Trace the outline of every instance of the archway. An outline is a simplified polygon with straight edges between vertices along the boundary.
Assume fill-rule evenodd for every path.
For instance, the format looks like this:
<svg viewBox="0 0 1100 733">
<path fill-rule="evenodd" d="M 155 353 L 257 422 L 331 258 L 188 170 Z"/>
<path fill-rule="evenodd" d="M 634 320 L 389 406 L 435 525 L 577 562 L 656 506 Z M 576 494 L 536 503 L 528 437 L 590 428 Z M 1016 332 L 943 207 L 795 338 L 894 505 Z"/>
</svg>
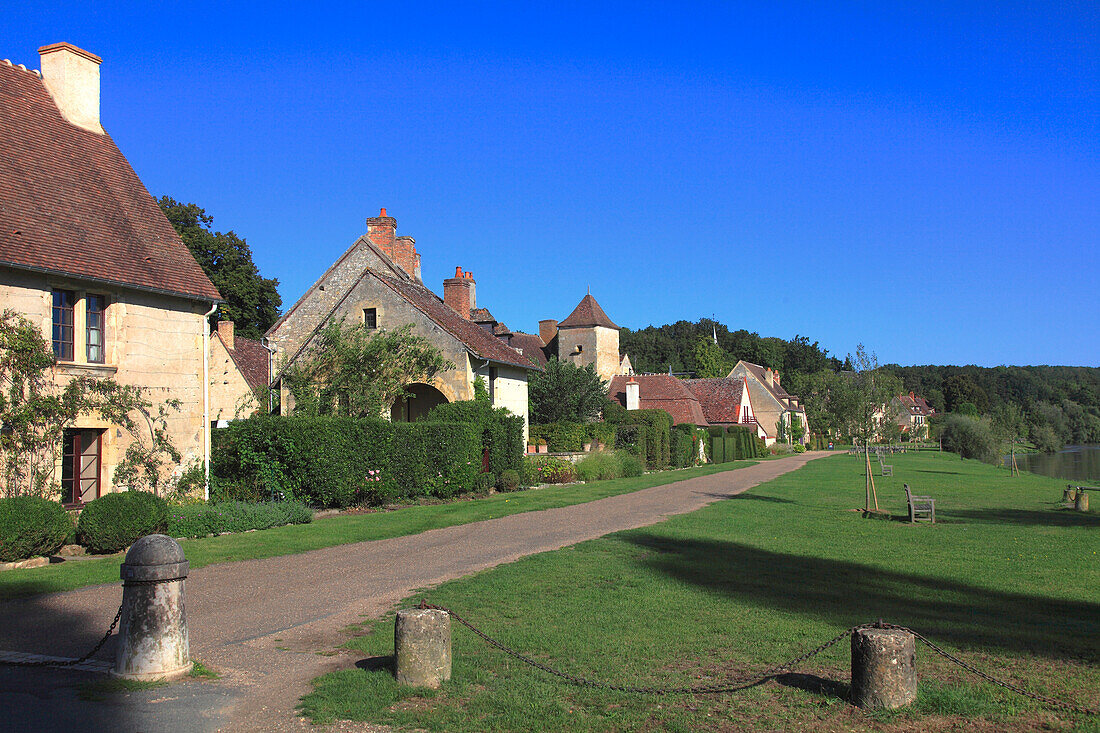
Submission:
<svg viewBox="0 0 1100 733">
<path fill-rule="evenodd" d="M 391 420 L 395 422 L 414 422 L 424 418 L 432 408 L 440 404 L 447 403 L 449 399 L 438 389 L 430 385 L 421 383 L 415 383 L 406 388 L 407 396 L 396 401 L 391 410 Z"/>
</svg>

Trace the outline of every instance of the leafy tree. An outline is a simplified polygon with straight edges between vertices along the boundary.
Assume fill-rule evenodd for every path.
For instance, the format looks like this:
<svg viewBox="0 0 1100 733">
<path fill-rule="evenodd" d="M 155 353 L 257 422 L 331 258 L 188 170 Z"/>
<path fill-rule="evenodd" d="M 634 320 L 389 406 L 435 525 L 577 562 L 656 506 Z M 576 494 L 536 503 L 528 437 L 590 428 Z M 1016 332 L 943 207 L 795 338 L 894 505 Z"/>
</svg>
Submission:
<svg viewBox="0 0 1100 733">
<path fill-rule="evenodd" d="M 278 319 L 282 302 L 277 290 L 278 280 L 263 278 L 253 261 L 251 251 L 245 240 L 231 231 L 224 233 L 210 230 L 214 218 L 194 203 L 184 204 L 164 195 L 158 202 L 166 216 L 199 264 L 226 301 L 212 317 L 212 324 L 220 320 L 234 321 L 237 335 L 258 340 Z"/>
<path fill-rule="evenodd" d="M 154 406 L 146 397 L 142 387 L 119 384 L 112 379 L 82 376 L 72 378 L 62 384 L 49 374 L 55 363 L 54 354 L 37 327 L 12 309 L 0 312 L 0 425 L 0 473 L 6 496 L 56 494 L 55 465 L 62 450 L 64 430 L 82 416 L 92 414 L 128 432 L 130 442 L 114 474 L 115 482 L 136 489 L 160 490 L 169 464 L 178 463 L 180 456 L 170 439 L 166 424 L 170 413 L 179 409 L 179 401 L 173 400 Z"/>
<path fill-rule="evenodd" d="M 954 413 L 945 416 L 941 434 L 943 449 L 959 454 L 962 458 L 972 458 L 994 463 L 999 459 L 996 442 L 987 420 Z"/>
<path fill-rule="evenodd" d="M 736 364 L 736 360 L 711 339 L 701 338 L 696 341 L 693 351 L 696 376 L 700 378 L 719 378 L 726 377 Z"/>
<path fill-rule="evenodd" d="M 851 391 L 845 405 L 850 411 L 848 416 L 849 432 L 864 448 L 866 465 L 865 510 L 870 511 L 874 489 L 869 457 L 870 445 L 876 438 L 880 429 L 880 423 L 894 422 L 893 399 L 901 390 L 902 384 L 900 380 L 881 369 L 876 356 L 873 352 L 868 354 L 863 344 L 858 344 L 855 356 L 848 356 L 855 368 L 851 384 Z M 874 499 L 874 508 L 878 510 L 877 495 Z"/>
<path fill-rule="evenodd" d="M 599 377 L 592 364 L 580 367 L 569 361 L 562 361 L 552 357 L 542 373 L 532 373 L 528 384 L 531 422 L 536 425 L 564 421 L 583 422 L 595 419 L 609 402 L 607 395 L 607 383 Z"/>
<path fill-rule="evenodd" d="M 951 412 L 958 412 L 958 406 L 964 403 L 972 403 L 981 414 L 987 413 L 989 406 L 989 399 L 986 393 L 974 380 L 969 374 L 961 373 L 945 379 L 943 383 L 943 392 L 946 404 L 946 409 Z"/>
<path fill-rule="evenodd" d="M 956 405 L 953 411 L 954 413 L 970 417 L 977 418 L 981 416 L 980 412 L 975 404 L 971 402 L 961 402 Z"/>
<path fill-rule="evenodd" d="M 294 397 L 294 413 L 306 415 L 331 414 L 359 417 L 380 415 L 399 398 L 406 396 L 406 387 L 413 382 L 430 382 L 437 374 L 455 367 L 426 338 L 413 334 L 411 323 L 396 330 L 368 329 L 362 324 L 346 325 L 342 320 L 328 322 L 316 335 L 302 355 L 282 371 L 282 382 Z"/>
</svg>

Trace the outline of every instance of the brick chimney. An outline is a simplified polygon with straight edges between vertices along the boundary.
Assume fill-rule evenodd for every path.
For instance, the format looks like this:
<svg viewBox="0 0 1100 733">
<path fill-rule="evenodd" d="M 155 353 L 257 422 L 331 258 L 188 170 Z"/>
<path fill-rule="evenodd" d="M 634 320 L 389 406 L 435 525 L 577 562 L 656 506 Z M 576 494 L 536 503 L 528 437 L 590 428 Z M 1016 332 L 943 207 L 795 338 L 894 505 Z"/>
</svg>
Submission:
<svg viewBox="0 0 1100 733">
<path fill-rule="evenodd" d="M 909 394 L 910 399 L 915 401 L 915 395 L 914 391 L 910 391 Z"/>
<path fill-rule="evenodd" d="M 74 125 L 98 134 L 104 134 L 100 121 L 100 70 L 101 58 L 69 43 L 61 42 L 38 48 L 43 81 L 64 119 Z"/>
<path fill-rule="evenodd" d="M 217 323 L 217 332 L 228 350 L 235 350 L 235 326 L 234 322 L 226 320 L 222 320 Z"/>
<path fill-rule="evenodd" d="M 626 397 L 626 410 L 638 410 L 640 405 L 640 385 L 632 376 L 628 381 L 625 387 Z"/>
<path fill-rule="evenodd" d="M 370 242 L 385 254 L 400 268 L 411 277 L 417 281 L 421 281 L 420 266 L 420 257 L 415 248 L 415 240 L 410 236 L 395 236 L 397 223 L 395 218 L 388 216 L 385 208 L 381 208 L 379 216 L 368 218 L 366 222 L 368 227 L 367 235 Z"/>
<path fill-rule="evenodd" d="M 773 373 L 773 377 L 775 385 L 780 386 L 781 386 L 780 381 L 780 374 L 777 369 Z"/>
<path fill-rule="evenodd" d="M 539 320 L 539 334 L 545 346 L 547 345 L 556 337 L 558 330 L 558 321 L 554 319 Z"/>
<path fill-rule="evenodd" d="M 471 310 L 476 308 L 476 284 L 471 272 L 463 272 L 462 267 L 456 267 L 455 277 L 444 280 L 444 302 L 467 320 L 471 318 Z"/>
</svg>

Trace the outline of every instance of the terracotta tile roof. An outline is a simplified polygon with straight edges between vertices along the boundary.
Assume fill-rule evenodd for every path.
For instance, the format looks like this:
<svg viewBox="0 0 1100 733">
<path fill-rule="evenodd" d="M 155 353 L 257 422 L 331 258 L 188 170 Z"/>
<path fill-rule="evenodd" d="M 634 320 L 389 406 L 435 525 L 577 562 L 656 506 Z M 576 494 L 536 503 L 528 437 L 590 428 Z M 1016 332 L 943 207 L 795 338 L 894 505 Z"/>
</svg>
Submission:
<svg viewBox="0 0 1100 733">
<path fill-rule="evenodd" d="M 268 361 L 269 353 L 260 341 L 234 336 L 234 349 L 226 349 L 245 379 L 255 393 L 268 385 Z M 220 339 L 220 335 L 215 330 L 215 334 Z"/>
<path fill-rule="evenodd" d="M 706 419 L 711 424 L 740 423 L 739 413 L 743 390 L 745 385 L 741 378 L 728 378 L 694 379 L 683 380 L 684 385 L 698 398 Z"/>
<path fill-rule="evenodd" d="M 40 270 L 209 301 L 222 299 L 110 137 L 81 129 L 64 120 L 37 74 L 0 63 L 0 263 L 16 268 Z"/>
<path fill-rule="evenodd" d="M 687 423 L 702 426 L 709 425 L 698 399 L 685 385 L 683 381 L 671 375 L 637 375 L 632 378 L 639 383 L 639 408 L 644 409 L 664 409 L 672 416 L 675 424 Z M 609 387 L 609 398 L 626 407 L 626 384 L 631 377 L 620 375 L 612 377 Z"/>
<path fill-rule="evenodd" d="M 929 416 L 934 414 L 934 410 L 923 397 L 906 394 L 897 396 L 897 398 L 904 408 L 912 415 L 922 415 Z"/>
<path fill-rule="evenodd" d="M 618 330 L 618 326 L 612 322 L 597 302 L 591 295 L 587 294 L 569 316 L 558 324 L 558 328 L 601 326 Z"/>
<path fill-rule="evenodd" d="M 488 309 L 482 308 L 472 308 L 470 312 L 471 314 L 470 320 L 480 323 L 489 322 L 495 323 L 496 319 L 492 315 Z"/>
<path fill-rule="evenodd" d="M 501 363 L 519 366 L 533 370 L 541 370 L 540 366 L 533 365 L 521 355 L 473 321 L 463 318 L 434 293 L 421 284 L 408 280 L 401 280 L 374 273 L 379 280 L 387 285 L 449 333 L 460 341 L 477 357 Z"/>
<path fill-rule="evenodd" d="M 512 348 L 522 354 L 522 356 L 537 363 L 541 367 L 545 367 L 548 362 L 544 344 L 540 336 L 521 332 L 513 332 L 510 344 Z"/>
<path fill-rule="evenodd" d="M 493 335 L 498 337 L 503 336 L 512 336 L 513 334 L 504 323 L 499 322 L 495 322 L 495 324 L 492 331 Z"/>
</svg>

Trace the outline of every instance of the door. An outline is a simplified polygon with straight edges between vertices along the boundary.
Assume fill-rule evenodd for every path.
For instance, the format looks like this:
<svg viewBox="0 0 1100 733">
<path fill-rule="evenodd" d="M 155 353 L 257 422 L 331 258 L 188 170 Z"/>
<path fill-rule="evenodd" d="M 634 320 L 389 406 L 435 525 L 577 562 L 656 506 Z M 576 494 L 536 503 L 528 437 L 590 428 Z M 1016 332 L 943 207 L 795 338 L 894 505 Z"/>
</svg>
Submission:
<svg viewBox="0 0 1100 733">
<path fill-rule="evenodd" d="M 102 430 L 90 429 L 71 429 L 64 432 L 62 475 L 62 499 L 65 504 L 84 504 L 100 496 L 102 440 Z"/>
</svg>

